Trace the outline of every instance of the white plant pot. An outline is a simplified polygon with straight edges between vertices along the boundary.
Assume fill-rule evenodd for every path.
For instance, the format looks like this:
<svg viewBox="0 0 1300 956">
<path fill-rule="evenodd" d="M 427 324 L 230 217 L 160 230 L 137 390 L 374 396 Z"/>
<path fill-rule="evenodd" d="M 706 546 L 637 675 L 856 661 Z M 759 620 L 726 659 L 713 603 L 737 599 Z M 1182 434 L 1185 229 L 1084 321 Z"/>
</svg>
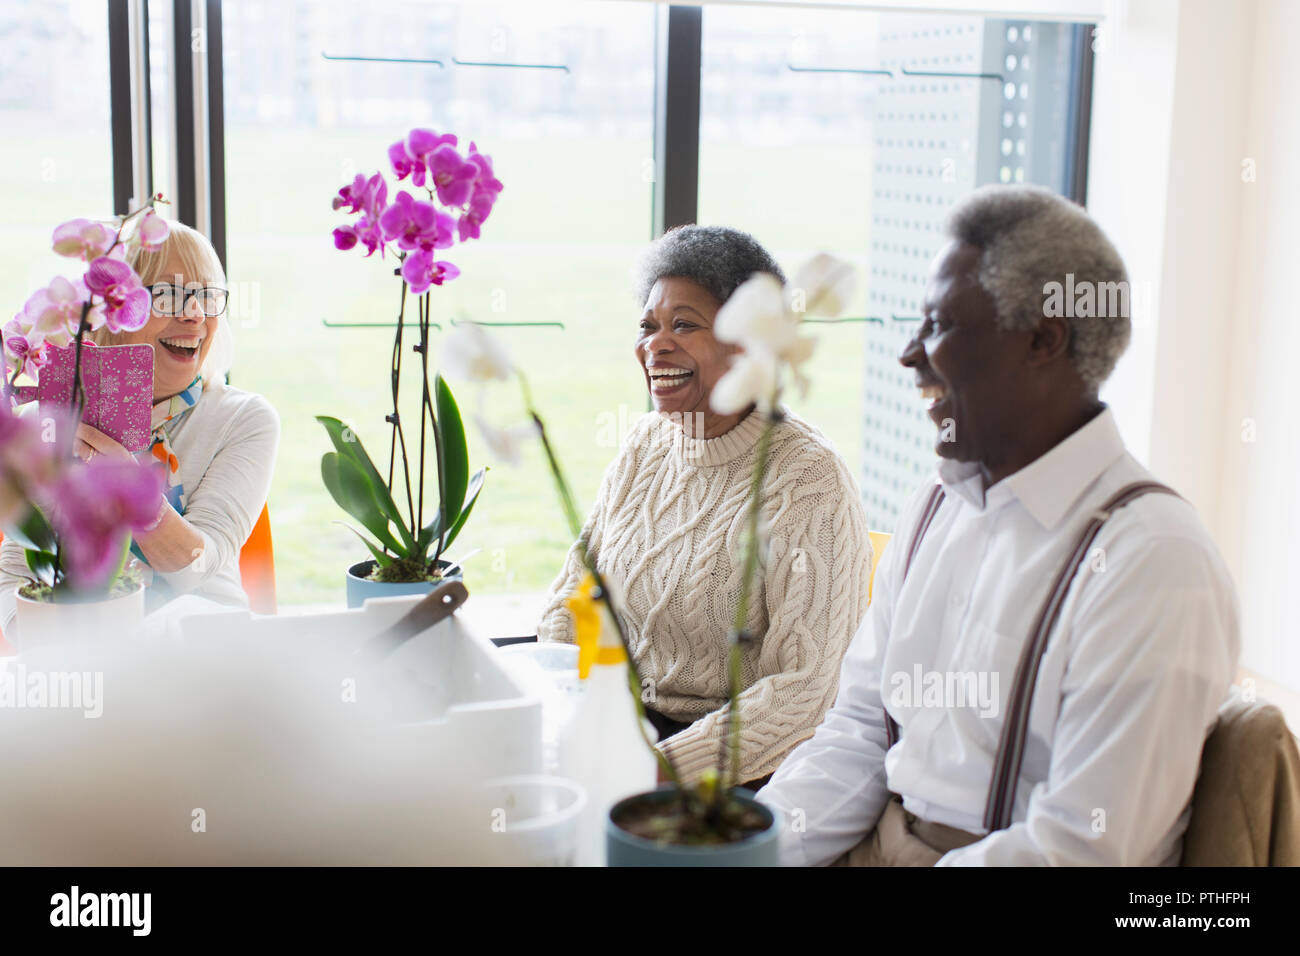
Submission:
<svg viewBox="0 0 1300 956">
<path fill-rule="evenodd" d="M 128 594 L 100 600 L 75 602 L 66 601 L 52 602 L 34 600 L 17 594 L 17 637 L 20 651 L 47 644 L 77 639 L 97 640 L 130 634 L 138 627 L 144 616 L 144 589 L 142 585 Z"/>
</svg>

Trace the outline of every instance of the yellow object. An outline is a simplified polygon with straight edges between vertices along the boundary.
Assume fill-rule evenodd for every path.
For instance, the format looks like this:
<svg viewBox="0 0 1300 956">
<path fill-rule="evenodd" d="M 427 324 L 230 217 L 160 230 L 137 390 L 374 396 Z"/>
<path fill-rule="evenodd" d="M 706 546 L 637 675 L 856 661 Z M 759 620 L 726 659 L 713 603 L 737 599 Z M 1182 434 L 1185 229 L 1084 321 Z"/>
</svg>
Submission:
<svg viewBox="0 0 1300 956">
<path fill-rule="evenodd" d="M 627 656 L 622 646 L 599 646 L 593 663 L 604 665 L 613 665 L 625 662 L 627 660 Z"/>
<path fill-rule="evenodd" d="M 573 595 L 566 599 L 566 605 L 573 614 L 575 622 L 575 641 L 579 649 L 578 669 L 580 679 L 586 679 L 593 664 L 614 665 L 627 661 L 625 650 L 620 643 L 602 644 L 602 612 L 609 613 L 608 605 L 593 596 L 596 586 L 592 575 L 588 572 Z"/>
<path fill-rule="evenodd" d="M 870 603 L 876 570 L 879 566 L 883 552 L 891 537 L 891 533 L 868 531 L 872 550 L 872 564 L 869 582 L 868 598 Z"/>
<path fill-rule="evenodd" d="M 575 642 L 579 649 L 578 667 L 580 679 L 586 679 L 597 656 L 600 632 L 600 616 L 592 593 L 596 587 L 592 574 L 586 573 L 578 588 L 564 603 L 574 616 Z"/>
</svg>

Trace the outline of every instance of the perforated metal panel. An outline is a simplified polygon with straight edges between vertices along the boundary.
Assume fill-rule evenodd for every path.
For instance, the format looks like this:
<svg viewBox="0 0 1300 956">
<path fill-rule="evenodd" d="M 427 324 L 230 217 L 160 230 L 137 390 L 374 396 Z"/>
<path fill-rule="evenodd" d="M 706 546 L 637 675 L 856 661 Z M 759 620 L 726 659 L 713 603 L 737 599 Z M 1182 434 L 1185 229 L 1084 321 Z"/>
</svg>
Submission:
<svg viewBox="0 0 1300 956">
<path fill-rule="evenodd" d="M 901 505 L 935 465 L 936 428 L 923 411 L 911 371 L 899 365 L 898 356 L 918 325 L 929 263 L 945 242 L 942 224 L 950 205 L 979 185 L 995 182 L 1035 182 L 1060 190 L 1064 184 L 1068 139 L 1067 130 L 1070 26 L 976 18 L 883 16 L 879 44 L 883 68 L 925 73 L 998 74 L 993 78 L 911 75 L 883 84 L 877 101 L 870 252 L 869 314 L 885 318 L 885 326 L 868 337 L 865 360 L 861 489 L 872 527 L 892 531 Z"/>
</svg>

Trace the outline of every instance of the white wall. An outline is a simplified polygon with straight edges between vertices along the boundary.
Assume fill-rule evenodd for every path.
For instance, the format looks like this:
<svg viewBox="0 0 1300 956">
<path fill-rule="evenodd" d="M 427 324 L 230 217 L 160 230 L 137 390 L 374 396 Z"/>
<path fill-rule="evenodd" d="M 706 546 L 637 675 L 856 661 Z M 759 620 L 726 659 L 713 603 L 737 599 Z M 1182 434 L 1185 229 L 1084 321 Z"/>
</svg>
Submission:
<svg viewBox="0 0 1300 956">
<path fill-rule="evenodd" d="M 1300 690 L 1300 461 L 1295 422 L 1300 410 L 1297 360 L 1300 356 L 1300 308 L 1296 285 L 1300 277 L 1300 67 L 1297 63 L 1297 45 L 1300 41 L 1300 4 L 1292 0 L 1258 0 L 1249 59 L 1249 91 L 1240 106 L 1247 119 L 1241 156 L 1255 160 L 1257 181 L 1239 184 L 1241 218 L 1233 264 L 1237 278 L 1236 292 L 1223 320 L 1230 328 L 1226 422 L 1218 449 L 1222 459 L 1220 506 L 1216 533 L 1235 574 L 1242 605 L 1246 642 L 1242 663 L 1294 690 Z"/>
<path fill-rule="evenodd" d="M 1294 690 L 1300 688 L 1300 629 L 1291 594 L 1299 596 L 1300 454 L 1286 427 L 1299 392 L 1288 364 L 1300 350 L 1300 328 L 1291 277 L 1300 273 L 1300 76 L 1292 48 L 1300 34 L 1300 4 L 1291 0 L 1142 0 L 1111 4 L 1097 61 L 1090 166 L 1089 207 L 1121 249 L 1135 283 L 1154 289 L 1154 308 L 1135 323 L 1134 341 L 1106 392 L 1133 452 L 1196 504 L 1231 567 L 1242 603 L 1244 666 Z M 1256 180 L 1243 183 L 1243 160 L 1255 160 Z"/>
<path fill-rule="evenodd" d="M 1173 108 L 1179 0 L 1149 0 L 1140 4 L 1112 3 L 1097 36 L 1089 161 L 1088 208 L 1118 247 L 1136 291 L 1149 290 L 1150 308 L 1134 310 L 1132 341 L 1102 395 L 1113 407 L 1126 443 L 1136 456 L 1149 464 L 1157 316 L 1161 314 L 1159 297 L 1164 255 L 1170 162 L 1171 116 Z M 1146 293 L 1132 296 L 1135 306 L 1149 297 Z"/>
</svg>

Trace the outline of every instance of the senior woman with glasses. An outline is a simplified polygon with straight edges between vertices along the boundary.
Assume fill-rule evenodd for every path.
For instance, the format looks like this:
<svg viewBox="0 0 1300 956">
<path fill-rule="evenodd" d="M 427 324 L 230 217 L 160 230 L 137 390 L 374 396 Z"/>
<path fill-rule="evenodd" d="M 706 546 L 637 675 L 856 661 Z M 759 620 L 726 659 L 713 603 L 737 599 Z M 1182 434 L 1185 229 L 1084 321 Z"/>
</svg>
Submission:
<svg viewBox="0 0 1300 956">
<path fill-rule="evenodd" d="M 711 409 L 710 394 L 738 350 L 716 339 L 712 327 L 719 309 L 741 283 L 760 271 L 784 278 L 776 262 L 750 235 L 729 228 L 682 226 L 653 243 L 640 268 L 634 352 L 655 410 L 638 420 L 605 476 L 583 535 L 602 575 L 622 598 L 619 610 L 642 680 L 642 698 L 660 735 L 660 747 L 688 782 L 717 764 L 726 724 L 728 636 L 739 591 L 745 513 L 762 416 L 752 407 L 728 416 Z M 786 410 L 772 437 L 761 509 L 770 548 L 749 617 L 742 666 L 740 779 L 755 786 L 774 771 L 788 752 L 813 732 L 835 697 L 840 661 L 867 607 L 871 553 L 865 517 L 850 469 L 828 440 L 800 417 Z M 563 600 L 579 585 L 584 569 L 576 545 L 548 596 L 538 635 L 541 640 L 573 641 L 573 619 Z"/>
<path fill-rule="evenodd" d="M 170 234 L 155 251 L 136 250 L 130 263 L 152 295 L 152 312 L 145 326 L 134 332 L 113 334 L 106 327 L 95 333 L 96 345 L 149 344 L 154 352 L 152 439 L 149 447 L 135 456 L 107 435 L 83 423 L 76 435 L 76 453 L 85 460 L 104 454 L 164 468 L 168 482 L 151 529 L 136 534 L 130 548 L 146 573 L 148 606 L 152 609 L 174 597 L 191 594 L 223 605 L 247 605 L 238 570 L 238 556 L 266 502 L 279 438 L 279 417 L 264 397 L 227 386 L 225 379 L 232 357 L 224 270 L 210 242 L 200 233 L 180 223 L 170 223 Z M 6 636 L 12 636 L 16 589 L 29 578 L 22 546 L 8 539 L 0 550 L 0 611 Z"/>
</svg>

